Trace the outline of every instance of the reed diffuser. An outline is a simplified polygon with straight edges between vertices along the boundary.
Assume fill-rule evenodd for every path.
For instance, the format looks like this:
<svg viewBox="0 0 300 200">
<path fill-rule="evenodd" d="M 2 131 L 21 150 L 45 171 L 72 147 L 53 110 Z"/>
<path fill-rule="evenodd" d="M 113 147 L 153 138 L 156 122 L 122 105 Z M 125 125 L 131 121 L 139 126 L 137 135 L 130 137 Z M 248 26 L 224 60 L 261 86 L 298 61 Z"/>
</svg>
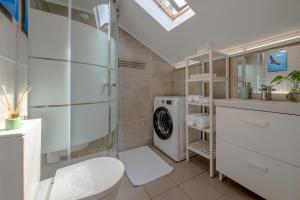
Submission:
<svg viewBox="0 0 300 200">
<path fill-rule="evenodd" d="M 21 119 L 19 115 L 20 113 L 21 107 L 23 104 L 26 98 L 32 87 L 28 86 L 24 91 L 19 100 L 15 109 L 14 108 L 13 104 L 9 100 L 8 95 L 6 89 L 4 85 L 1 85 L 2 91 L 4 95 L 5 99 L 4 104 L 6 107 L 8 111 L 8 117 L 5 121 L 5 129 L 8 130 L 12 130 L 17 129 L 21 127 Z"/>
</svg>

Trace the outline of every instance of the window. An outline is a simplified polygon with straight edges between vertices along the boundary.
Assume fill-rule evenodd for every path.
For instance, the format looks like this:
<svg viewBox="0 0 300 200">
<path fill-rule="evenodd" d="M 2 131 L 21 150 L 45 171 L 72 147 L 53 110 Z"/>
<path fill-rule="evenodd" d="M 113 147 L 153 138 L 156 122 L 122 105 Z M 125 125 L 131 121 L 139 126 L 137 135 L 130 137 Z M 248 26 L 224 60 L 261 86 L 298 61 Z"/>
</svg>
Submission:
<svg viewBox="0 0 300 200">
<path fill-rule="evenodd" d="M 173 20 L 174 20 L 181 15 L 186 12 L 190 8 L 188 4 L 187 4 L 185 0 L 154 0 L 157 5 Z"/>
<path fill-rule="evenodd" d="M 147 12 L 150 16 L 168 31 L 172 30 L 174 28 L 183 23 L 195 15 L 195 13 L 192 9 L 186 2 L 185 0 L 135 0 L 136 3 Z"/>
</svg>

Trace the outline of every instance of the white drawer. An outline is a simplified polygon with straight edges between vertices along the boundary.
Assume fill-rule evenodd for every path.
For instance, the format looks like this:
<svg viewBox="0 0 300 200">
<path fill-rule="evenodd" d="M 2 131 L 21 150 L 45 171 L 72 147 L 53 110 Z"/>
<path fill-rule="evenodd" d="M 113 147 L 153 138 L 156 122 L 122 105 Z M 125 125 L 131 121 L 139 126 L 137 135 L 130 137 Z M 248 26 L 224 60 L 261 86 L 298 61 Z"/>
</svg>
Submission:
<svg viewBox="0 0 300 200">
<path fill-rule="evenodd" d="M 300 200 L 300 191 L 299 187 L 300 183 L 300 168 L 292 166 L 270 158 L 247 150 L 228 143 L 221 140 L 217 140 L 217 151 L 216 164 L 217 170 L 266 199 L 277 200 Z"/>
<path fill-rule="evenodd" d="M 217 107 L 217 138 L 219 138 L 242 147 L 267 155 L 274 158 L 291 164 L 300 167 L 300 116 L 265 112 L 256 111 L 239 109 L 222 107 Z"/>
</svg>

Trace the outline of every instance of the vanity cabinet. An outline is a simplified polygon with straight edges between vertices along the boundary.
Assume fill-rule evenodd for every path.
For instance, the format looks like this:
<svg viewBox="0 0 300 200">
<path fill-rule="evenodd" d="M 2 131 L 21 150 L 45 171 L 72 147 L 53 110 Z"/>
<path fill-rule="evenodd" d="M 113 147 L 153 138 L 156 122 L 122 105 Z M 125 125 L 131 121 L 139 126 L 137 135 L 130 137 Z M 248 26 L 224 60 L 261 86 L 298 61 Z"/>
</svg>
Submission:
<svg viewBox="0 0 300 200">
<path fill-rule="evenodd" d="M 41 147 L 41 119 L 35 119 L 31 120 L 23 120 L 21 128 L 16 130 L 0 131 L 0 200 L 31 200 L 35 199 L 31 195 L 36 193 L 38 189 L 40 178 Z"/>
<path fill-rule="evenodd" d="M 216 167 L 220 174 L 227 176 L 266 199 L 277 200 L 300 200 L 300 112 L 298 116 L 297 110 L 300 104 L 289 104 L 285 103 L 285 106 L 295 106 L 296 109 L 288 108 L 294 112 L 288 112 L 282 107 L 279 109 L 276 105 L 281 103 L 271 103 L 255 101 L 222 100 L 217 102 L 216 116 L 217 120 L 216 135 Z"/>
</svg>

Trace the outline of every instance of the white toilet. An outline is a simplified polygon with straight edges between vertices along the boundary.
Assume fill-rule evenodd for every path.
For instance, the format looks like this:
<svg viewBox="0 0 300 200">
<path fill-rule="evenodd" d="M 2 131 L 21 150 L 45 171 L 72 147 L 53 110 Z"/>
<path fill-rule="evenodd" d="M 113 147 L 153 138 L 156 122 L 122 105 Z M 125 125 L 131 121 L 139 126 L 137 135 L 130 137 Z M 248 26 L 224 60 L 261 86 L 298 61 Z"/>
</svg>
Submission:
<svg viewBox="0 0 300 200">
<path fill-rule="evenodd" d="M 117 195 L 118 190 L 121 179 L 124 172 L 124 167 L 122 163 L 118 160 L 114 158 L 108 157 L 100 157 L 85 161 L 59 169 L 56 173 L 55 177 L 49 180 L 48 184 L 44 185 L 38 190 L 38 194 L 35 196 L 35 200 L 115 200 Z"/>
<path fill-rule="evenodd" d="M 40 182 L 41 133 L 41 120 L 26 120 L 21 129 L 13 131 L 0 131 L 0 197 L 6 200 L 115 200 L 116 198 L 119 186 L 124 173 L 124 166 L 121 161 L 110 157 L 101 157 L 88 160 L 62 168 L 57 170 L 55 177 Z"/>
</svg>

